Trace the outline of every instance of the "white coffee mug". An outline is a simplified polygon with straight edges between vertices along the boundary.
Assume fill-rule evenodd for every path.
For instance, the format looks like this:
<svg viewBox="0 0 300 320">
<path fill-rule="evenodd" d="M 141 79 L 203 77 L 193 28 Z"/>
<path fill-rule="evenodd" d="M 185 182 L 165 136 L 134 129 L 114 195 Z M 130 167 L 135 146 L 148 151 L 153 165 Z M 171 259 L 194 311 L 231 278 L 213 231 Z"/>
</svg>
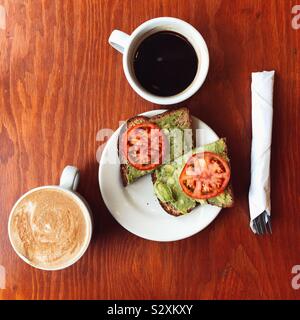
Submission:
<svg viewBox="0 0 300 320">
<path fill-rule="evenodd" d="M 87 203 L 76 191 L 79 181 L 79 171 L 76 167 L 72 166 L 66 166 L 63 171 L 60 178 L 60 182 L 59 186 L 54 185 L 46 186 L 39 187 L 32 189 L 19 198 L 13 207 L 10 213 L 8 224 L 8 233 L 11 244 L 14 250 L 19 257 L 24 261 L 30 265 L 38 269 L 50 271 L 59 270 L 64 269 L 72 265 L 78 261 L 83 255 L 86 251 L 90 243 L 92 235 L 93 224 L 92 213 Z M 11 225 L 14 211 L 19 204 L 23 199 L 29 195 L 34 192 L 43 189 L 48 189 L 57 190 L 66 194 L 72 198 L 79 206 L 81 208 L 81 212 L 83 213 L 87 228 L 85 240 L 77 255 L 71 260 L 67 261 L 63 265 L 52 267 L 44 267 L 36 266 L 18 251 L 13 242 L 11 232 Z"/>
<path fill-rule="evenodd" d="M 205 81 L 209 67 L 209 54 L 207 46 L 201 34 L 190 24 L 182 20 L 171 17 L 161 17 L 146 21 L 142 24 L 130 35 L 118 30 L 114 30 L 109 37 L 109 44 L 123 54 L 123 67 L 126 78 L 133 89 L 143 98 L 151 102 L 162 105 L 167 105 L 179 103 L 189 98 L 196 93 Z M 150 35 L 162 31 L 172 31 L 180 34 L 186 38 L 194 48 L 198 58 L 198 69 L 195 77 L 192 83 L 183 91 L 175 95 L 168 97 L 163 97 L 152 94 L 143 88 L 137 80 L 133 68 L 133 60 L 137 48 L 142 41 Z"/>
</svg>

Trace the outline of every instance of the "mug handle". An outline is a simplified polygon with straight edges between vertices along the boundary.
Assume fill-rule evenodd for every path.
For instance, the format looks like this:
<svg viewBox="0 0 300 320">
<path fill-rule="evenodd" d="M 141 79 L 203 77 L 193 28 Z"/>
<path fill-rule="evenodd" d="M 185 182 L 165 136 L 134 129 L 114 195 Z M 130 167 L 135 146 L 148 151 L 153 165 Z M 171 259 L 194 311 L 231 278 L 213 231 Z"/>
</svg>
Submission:
<svg viewBox="0 0 300 320">
<path fill-rule="evenodd" d="M 124 51 L 129 44 L 130 40 L 130 36 L 127 34 L 123 32 L 118 30 L 114 30 L 111 34 L 108 41 L 111 46 L 118 51 L 123 54 L 124 52 Z"/>
<path fill-rule="evenodd" d="M 76 191 L 79 181 L 80 174 L 79 173 L 79 169 L 73 166 L 68 165 L 68 166 L 65 167 L 62 173 L 60 178 L 60 182 L 59 186 L 63 188 L 67 189 L 71 191 Z"/>
</svg>

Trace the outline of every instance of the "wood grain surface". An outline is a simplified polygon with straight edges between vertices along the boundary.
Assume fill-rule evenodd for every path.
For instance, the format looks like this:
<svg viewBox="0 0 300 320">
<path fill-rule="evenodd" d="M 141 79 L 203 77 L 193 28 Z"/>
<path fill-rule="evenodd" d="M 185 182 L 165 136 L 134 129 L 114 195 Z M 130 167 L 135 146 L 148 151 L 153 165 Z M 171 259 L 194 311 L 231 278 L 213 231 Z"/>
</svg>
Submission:
<svg viewBox="0 0 300 320">
<path fill-rule="evenodd" d="M 6 270 L 6 289 L 0 291 L 1 299 L 219 299 L 299 299 L 300 292 L 291 288 L 292 267 L 300 262 L 300 208 L 299 204 L 300 158 L 299 136 L 300 132 L 300 31 L 292 28 L 292 8 L 298 1 L 280 0 L 257 1 L 253 0 L 72 0 L 0 0 L 1 7 L 6 13 L 0 24 L 0 263 Z M 108 45 L 108 37 L 114 28 L 130 33 L 145 20 L 160 16 L 172 16 L 182 18 L 195 26 L 206 39 L 210 51 L 211 65 L 207 80 L 198 93 L 182 105 L 189 106 L 193 114 L 207 123 L 221 136 L 227 136 L 231 154 L 236 205 L 231 209 L 223 210 L 217 219 L 202 232 L 188 239 L 171 243 L 158 243 L 144 240 L 129 233 L 116 222 L 105 207 L 98 186 L 96 153 L 101 144 L 95 137 L 101 128 L 117 129 L 120 121 L 144 111 L 161 108 L 143 100 L 132 91 L 123 74 L 121 56 Z M 89 202 L 94 213 L 95 231 L 91 245 L 84 257 L 74 266 L 60 272 L 45 272 L 33 269 L 21 261 L 13 251 L 8 239 L 7 224 L 9 213 L 15 201 L 26 191 L 37 186 L 57 183 L 61 172 L 66 164 L 77 165 L 81 171 L 79 191 Z M 273 236 L 257 237 L 249 230 L 249 213 L 247 197 L 250 172 L 251 122 L 250 72 L 276 69 L 272 158 L 272 204 Z"/>
</svg>

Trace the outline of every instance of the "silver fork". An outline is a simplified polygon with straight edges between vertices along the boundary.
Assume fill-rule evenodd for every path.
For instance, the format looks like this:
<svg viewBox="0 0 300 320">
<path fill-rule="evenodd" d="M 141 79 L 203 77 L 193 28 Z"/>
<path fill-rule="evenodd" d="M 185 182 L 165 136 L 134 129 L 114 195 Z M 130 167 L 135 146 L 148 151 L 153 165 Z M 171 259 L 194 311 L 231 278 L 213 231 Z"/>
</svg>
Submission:
<svg viewBox="0 0 300 320">
<path fill-rule="evenodd" d="M 271 218 L 267 213 L 265 210 L 264 212 L 254 219 L 253 224 L 255 230 L 259 235 L 268 234 L 266 233 L 272 234 L 271 219 Z"/>
</svg>

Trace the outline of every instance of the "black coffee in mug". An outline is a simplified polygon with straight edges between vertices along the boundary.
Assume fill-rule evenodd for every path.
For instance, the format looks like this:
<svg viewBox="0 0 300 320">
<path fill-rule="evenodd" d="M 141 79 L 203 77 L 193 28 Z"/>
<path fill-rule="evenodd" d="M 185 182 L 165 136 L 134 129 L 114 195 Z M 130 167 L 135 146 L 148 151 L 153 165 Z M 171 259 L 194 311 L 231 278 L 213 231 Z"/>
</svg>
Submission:
<svg viewBox="0 0 300 320">
<path fill-rule="evenodd" d="M 135 75 L 142 87 L 149 92 L 155 95 L 165 97 L 175 95 L 185 90 L 193 81 L 196 75 L 198 67 L 198 58 L 194 48 L 185 37 L 178 33 L 170 31 L 160 31 L 149 36 L 142 41 L 135 52 L 133 64 Z"/>
</svg>

